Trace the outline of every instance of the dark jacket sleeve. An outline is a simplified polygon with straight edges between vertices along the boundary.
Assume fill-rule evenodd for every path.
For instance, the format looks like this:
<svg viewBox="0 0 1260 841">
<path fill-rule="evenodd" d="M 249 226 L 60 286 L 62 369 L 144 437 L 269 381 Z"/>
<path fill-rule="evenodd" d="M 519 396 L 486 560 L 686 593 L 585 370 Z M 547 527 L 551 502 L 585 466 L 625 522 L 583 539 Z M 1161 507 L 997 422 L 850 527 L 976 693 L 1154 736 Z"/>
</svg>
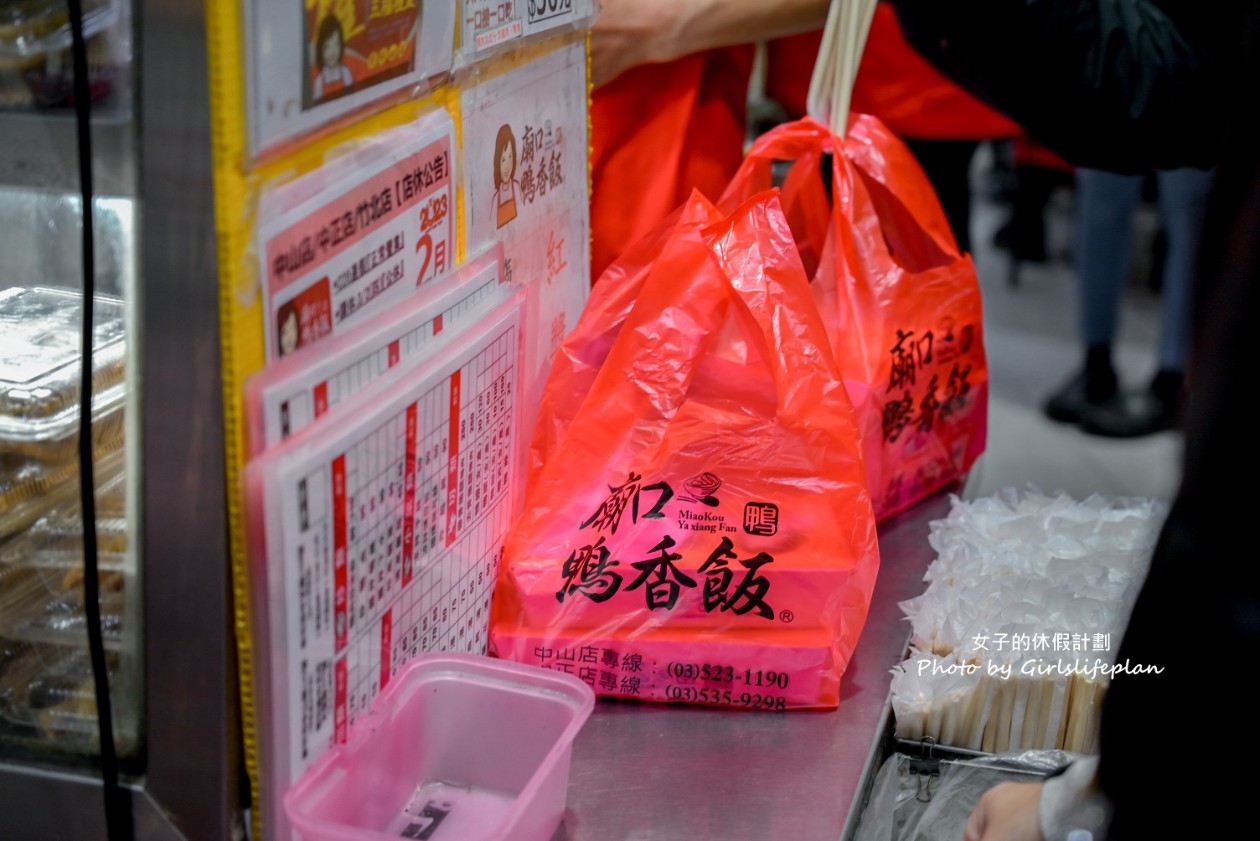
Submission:
<svg viewBox="0 0 1260 841">
<path fill-rule="evenodd" d="M 1182 9 L 1189 4 L 1158 3 L 1153 0 L 892 0 L 908 40 L 932 63 L 976 96 L 1021 124 L 1031 136 L 1076 165 L 1126 172 L 1193 166 L 1206 169 L 1217 161 L 1224 124 L 1223 70 L 1214 48 L 1221 35 L 1212 6 L 1195 13 Z"/>
<path fill-rule="evenodd" d="M 1104 702 L 1100 735 L 1102 787 L 1116 804 L 1111 841 L 1137 841 L 1169 837 L 1171 825 L 1193 825 L 1208 815 L 1236 813 L 1239 808 L 1227 783 L 1205 767 L 1169 761 L 1163 742 L 1167 735 L 1207 759 L 1215 732 L 1236 732 L 1244 726 L 1229 717 L 1234 709 L 1252 709 L 1251 696 L 1236 707 L 1232 702 L 1246 695 L 1233 680 L 1253 673 L 1252 653 L 1260 649 L 1260 565 L 1245 547 L 1255 545 L 1256 493 L 1247 481 L 1260 472 L 1260 450 L 1254 445 L 1256 372 L 1253 365 L 1260 305 L 1260 124 L 1247 107 L 1232 112 L 1206 220 L 1195 287 L 1195 335 L 1188 376 L 1183 480 L 1117 653 L 1117 663 L 1154 664 L 1165 668 L 1161 675 L 1115 675 Z M 1233 43 L 1224 46 L 1240 90 L 1255 90 L 1260 83 L 1260 3 L 1214 4 L 1210 11 L 1228 19 Z"/>
</svg>

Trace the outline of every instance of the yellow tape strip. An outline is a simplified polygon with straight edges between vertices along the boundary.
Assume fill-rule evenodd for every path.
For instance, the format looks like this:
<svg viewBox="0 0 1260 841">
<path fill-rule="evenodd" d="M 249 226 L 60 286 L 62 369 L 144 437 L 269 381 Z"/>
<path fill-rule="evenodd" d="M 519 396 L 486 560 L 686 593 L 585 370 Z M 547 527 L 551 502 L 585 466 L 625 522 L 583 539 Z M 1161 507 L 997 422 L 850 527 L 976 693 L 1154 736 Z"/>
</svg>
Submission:
<svg viewBox="0 0 1260 841">
<path fill-rule="evenodd" d="M 461 91 L 458 85 L 453 84 L 446 90 L 446 107 L 454 122 L 455 142 L 454 158 L 455 162 L 455 202 L 456 224 L 455 229 L 456 265 L 462 264 L 467 258 L 467 227 L 465 223 L 465 195 L 463 173 L 463 123 Z"/>
<path fill-rule="evenodd" d="M 255 326 L 253 348 L 243 324 L 245 314 L 239 307 L 231 279 L 243 248 L 243 233 L 238 210 L 243 206 L 246 189 L 240 166 L 244 159 L 245 111 L 244 53 L 241 4 L 235 0 L 207 0 L 206 7 L 215 215 L 219 284 L 221 360 L 223 381 L 228 524 L 244 756 L 250 786 L 254 837 L 261 838 L 261 819 L 253 657 L 250 628 L 250 604 L 241 493 L 239 483 L 244 450 L 241 396 L 242 370 L 261 363 L 262 348 L 261 315 L 256 311 L 251 314 Z"/>
</svg>

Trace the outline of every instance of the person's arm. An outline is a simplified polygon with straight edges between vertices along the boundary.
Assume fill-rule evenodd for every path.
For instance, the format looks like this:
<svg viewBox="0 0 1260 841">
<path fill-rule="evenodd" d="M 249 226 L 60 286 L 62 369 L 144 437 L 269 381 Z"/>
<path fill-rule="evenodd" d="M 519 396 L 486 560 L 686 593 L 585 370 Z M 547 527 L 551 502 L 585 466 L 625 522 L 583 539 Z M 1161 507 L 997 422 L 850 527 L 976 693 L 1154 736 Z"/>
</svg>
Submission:
<svg viewBox="0 0 1260 841">
<path fill-rule="evenodd" d="M 1226 112 L 1224 90 L 1226 75 L 1219 60 L 1220 16 L 1184 1 L 1135 0 L 892 0 L 908 40 L 932 63 L 972 93 L 1021 124 L 1029 134 L 1076 165 L 1130 172 L 1186 166 L 1208 167 L 1217 160 Z"/>
<path fill-rule="evenodd" d="M 591 34 L 592 82 L 597 86 L 609 81 L 628 69 L 639 64 L 667 62 L 691 53 L 707 49 L 787 36 L 821 28 L 825 22 L 829 5 L 828 0 L 603 0 L 601 11 Z"/>
</svg>

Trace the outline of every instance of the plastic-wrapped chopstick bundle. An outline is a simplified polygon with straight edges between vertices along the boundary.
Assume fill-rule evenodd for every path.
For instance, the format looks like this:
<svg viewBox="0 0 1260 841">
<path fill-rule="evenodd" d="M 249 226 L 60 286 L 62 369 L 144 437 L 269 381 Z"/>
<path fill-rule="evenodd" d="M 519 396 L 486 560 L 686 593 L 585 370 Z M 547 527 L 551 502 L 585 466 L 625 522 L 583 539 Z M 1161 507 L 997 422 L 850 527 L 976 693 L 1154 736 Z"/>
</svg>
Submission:
<svg viewBox="0 0 1260 841">
<path fill-rule="evenodd" d="M 1084 753 L 1095 749 L 1100 706 L 1115 666 L 1114 657 L 1168 506 L 1157 499 L 1092 497 L 1080 501 L 1063 494 L 1047 495 L 1031 487 L 1022 491 L 1008 488 L 992 496 L 971 501 L 954 498 L 949 516 L 931 524 L 929 541 L 937 555 L 924 577 L 927 587 L 921 595 L 900 604 L 912 627 L 910 656 L 893 671 L 892 700 L 899 738 L 931 738 L 942 744 L 998 752 L 1027 749 L 1061 749 Z"/>
</svg>

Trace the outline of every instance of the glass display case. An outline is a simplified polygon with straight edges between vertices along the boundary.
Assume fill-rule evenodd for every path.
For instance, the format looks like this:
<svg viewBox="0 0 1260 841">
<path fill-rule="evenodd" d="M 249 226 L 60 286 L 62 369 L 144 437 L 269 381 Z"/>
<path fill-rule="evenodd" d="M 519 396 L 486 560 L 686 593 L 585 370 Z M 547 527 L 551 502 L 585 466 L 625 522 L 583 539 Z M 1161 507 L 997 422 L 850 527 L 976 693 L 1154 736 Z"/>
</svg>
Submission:
<svg viewBox="0 0 1260 841">
<path fill-rule="evenodd" d="M 7 803 L 27 806 L 0 810 L 0 838 L 120 837 L 103 804 L 118 770 L 120 799 L 127 804 L 126 838 L 243 838 L 240 754 L 224 486 L 224 447 L 204 5 L 170 0 L 81 0 L 89 133 L 79 132 L 69 6 L 62 0 L 0 0 L 0 787 Z M 101 645 L 110 693 L 113 750 L 102 749 L 86 609 L 84 520 L 80 492 L 80 394 L 90 381 L 95 545 Z M 86 285 L 83 207 L 91 207 L 94 285 Z M 93 307 L 91 365 L 85 367 L 80 339 L 84 301 Z M 90 191 L 80 176 L 90 161 Z"/>
</svg>

